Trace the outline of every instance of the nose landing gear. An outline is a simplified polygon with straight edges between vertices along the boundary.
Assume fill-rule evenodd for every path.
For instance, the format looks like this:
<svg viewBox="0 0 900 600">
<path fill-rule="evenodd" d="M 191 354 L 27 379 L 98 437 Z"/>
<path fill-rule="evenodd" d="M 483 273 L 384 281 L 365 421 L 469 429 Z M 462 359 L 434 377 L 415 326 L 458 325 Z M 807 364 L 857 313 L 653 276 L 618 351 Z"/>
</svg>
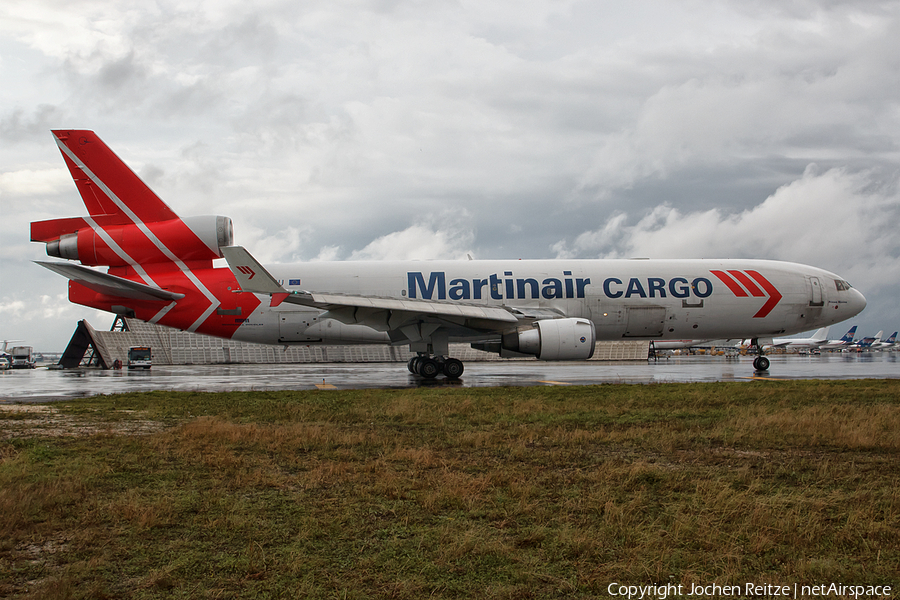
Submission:
<svg viewBox="0 0 900 600">
<path fill-rule="evenodd" d="M 758 372 L 767 372 L 770 366 L 770 361 L 764 354 L 763 346 L 759 342 L 758 338 L 753 338 L 751 341 L 750 349 L 756 349 L 758 354 L 756 358 L 753 361 L 754 369 Z"/>
<path fill-rule="evenodd" d="M 754 369 L 757 371 L 768 371 L 770 364 L 770 360 L 764 356 L 757 356 L 753 362 Z"/>
<path fill-rule="evenodd" d="M 442 373 L 449 379 L 459 379 L 464 371 L 464 366 L 461 360 L 447 357 L 422 355 L 420 355 L 410 359 L 408 363 L 408 369 L 411 373 L 427 379 L 432 379 Z"/>
</svg>

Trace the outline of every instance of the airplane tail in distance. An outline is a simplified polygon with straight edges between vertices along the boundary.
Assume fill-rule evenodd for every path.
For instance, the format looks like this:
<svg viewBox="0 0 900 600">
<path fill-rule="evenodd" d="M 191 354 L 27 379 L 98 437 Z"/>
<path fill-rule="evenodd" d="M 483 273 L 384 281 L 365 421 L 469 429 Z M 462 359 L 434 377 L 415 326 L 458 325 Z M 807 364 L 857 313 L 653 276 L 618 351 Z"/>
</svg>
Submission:
<svg viewBox="0 0 900 600">
<path fill-rule="evenodd" d="M 857 330 L 857 326 L 855 324 L 840 340 L 841 342 L 852 343 L 854 339 Z"/>
<path fill-rule="evenodd" d="M 896 339 L 898 335 L 900 332 L 896 331 L 886 340 L 886 343 L 892 344 L 896 343 Z"/>
<path fill-rule="evenodd" d="M 818 341 L 827 341 L 828 333 L 830 329 L 830 325 L 829 327 L 820 328 L 813 334 L 812 339 Z"/>
<path fill-rule="evenodd" d="M 90 216 L 48 220 L 32 223 L 30 239 L 47 243 L 47 255 L 79 261 L 88 266 L 132 267 L 145 264 L 162 263 L 209 262 L 222 256 L 219 248 L 233 244 L 232 223 L 228 217 L 210 216 L 181 219 L 91 130 L 54 130 L 53 134 Z"/>
</svg>

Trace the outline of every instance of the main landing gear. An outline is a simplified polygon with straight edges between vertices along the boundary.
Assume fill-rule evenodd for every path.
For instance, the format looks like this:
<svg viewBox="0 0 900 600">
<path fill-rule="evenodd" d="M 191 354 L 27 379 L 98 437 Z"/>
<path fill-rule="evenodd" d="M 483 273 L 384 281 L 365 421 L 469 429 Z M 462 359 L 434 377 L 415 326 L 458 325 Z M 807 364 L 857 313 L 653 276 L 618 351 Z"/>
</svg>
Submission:
<svg viewBox="0 0 900 600">
<path fill-rule="evenodd" d="M 408 363 L 408 369 L 411 373 L 427 379 L 433 379 L 439 374 L 443 373 L 448 379 L 456 379 L 460 378 L 464 370 L 464 366 L 462 361 L 453 358 L 438 356 L 430 356 L 421 354 L 410 359 Z"/>
</svg>

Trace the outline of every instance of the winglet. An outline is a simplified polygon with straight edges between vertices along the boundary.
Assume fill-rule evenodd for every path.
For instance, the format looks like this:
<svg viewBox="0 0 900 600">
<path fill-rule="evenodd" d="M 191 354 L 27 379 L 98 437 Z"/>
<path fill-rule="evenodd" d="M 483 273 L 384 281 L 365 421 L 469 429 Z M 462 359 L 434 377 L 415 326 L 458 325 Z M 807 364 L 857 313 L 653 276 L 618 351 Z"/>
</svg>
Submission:
<svg viewBox="0 0 900 600">
<path fill-rule="evenodd" d="M 224 256 L 242 291 L 263 294 L 271 295 L 270 306 L 275 307 L 282 303 L 290 294 L 278 282 L 243 246 L 228 246 L 221 249 Z"/>
</svg>

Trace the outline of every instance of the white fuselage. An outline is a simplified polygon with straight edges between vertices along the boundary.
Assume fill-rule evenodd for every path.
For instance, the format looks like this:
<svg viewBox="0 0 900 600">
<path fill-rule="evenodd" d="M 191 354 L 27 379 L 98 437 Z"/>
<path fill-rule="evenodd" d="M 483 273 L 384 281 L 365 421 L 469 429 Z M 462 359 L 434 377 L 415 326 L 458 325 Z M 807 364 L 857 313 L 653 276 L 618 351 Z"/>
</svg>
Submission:
<svg viewBox="0 0 900 600">
<path fill-rule="evenodd" d="M 800 264 L 761 260 L 697 260 L 505 260 L 465 261 L 324 262 L 272 265 L 266 268 L 289 292 L 316 292 L 509 308 L 539 320 L 540 314 L 587 318 L 595 324 L 597 340 L 645 339 L 748 338 L 792 334 L 834 324 L 854 316 L 865 307 L 865 297 L 832 273 Z M 320 310 L 286 303 L 270 308 L 268 297 L 258 296 L 264 302 L 240 324 L 234 339 L 273 344 L 391 343 L 388 334 L 362 325 L 346 325 Z M 483 340 L 490 337 L 461 326 L 448 332 L 452 341 Z"/>
</svg>

